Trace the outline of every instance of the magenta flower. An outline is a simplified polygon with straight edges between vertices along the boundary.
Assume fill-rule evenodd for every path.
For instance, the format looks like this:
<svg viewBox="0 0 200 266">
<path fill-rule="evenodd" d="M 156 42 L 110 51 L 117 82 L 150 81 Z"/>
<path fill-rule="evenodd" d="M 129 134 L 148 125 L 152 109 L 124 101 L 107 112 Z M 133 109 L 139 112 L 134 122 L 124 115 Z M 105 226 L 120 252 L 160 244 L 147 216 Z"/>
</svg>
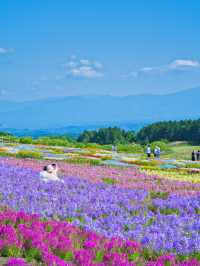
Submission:
<svg viewBox="0 0 200 266">
<path fill-rule="evenodd" d="M 8 259 L 8 260 L 6 265 L 9 266 L 27 266 L 30 264 L 27 264 L 25 260 L 21 258 L 12 258 Z"/>
</svg>

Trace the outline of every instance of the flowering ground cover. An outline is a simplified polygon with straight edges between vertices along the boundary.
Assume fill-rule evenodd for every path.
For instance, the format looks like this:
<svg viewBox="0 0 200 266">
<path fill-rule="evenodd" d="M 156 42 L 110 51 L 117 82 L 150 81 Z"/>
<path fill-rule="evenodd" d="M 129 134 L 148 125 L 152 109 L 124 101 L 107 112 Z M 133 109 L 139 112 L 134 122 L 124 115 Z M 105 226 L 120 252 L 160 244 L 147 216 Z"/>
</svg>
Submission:
<svg viewBox="0 0 200 266">
<path fill-rule="evenodd" d="M 128 188 L 108 182 L 118 173 L 117 180 L 125 174 L 131 174 L 127 171 L 134 171 L 131 169 L 101 168 L 94 167 L 87 169 L 88 166 L 81 166 L 83 170 L 90 169 L 94 171 L 98 169 L 102 169 L 104 174 L 113 173 L 108 177 L 107 182 L 92 182 L 83 178 L 72 176 L 68 176 L 64 177 L 64 184 L 57 182 L 47 184 L 39 180 L 39 175 L 40 163 L 29 160 L 11 160 L 3 159 L 0 163 L 0 194 L 1 204 L 16 210 L 31 214 L 39 214 L 43 217 L 49 218 L 53 218 L 59 221 L 67 221 L 78 227 L 88 232 L 92 231 L 110 239 L 114 237 L 120 238 L 126 240 L 131 239 L 141 243 L 142 247 L 157 253 L 156 258 L 159 254 L 172 253 L 181 258 L 185 256 L 198 257 L 200 249 L 200 198 L 197 194 L 189 197 L 182 196 L 162 190 L 162 183 L 159 185 L 160 191 L 149 191 L 146 186 L 141 189 Z M 76 171 L 81 172 L 81 168 L 75 168 Z M 137 176 L 136 169 L 132 174 Z M 197 184 L 193 184 L 194 188 L 196 189 Z M 102 180 L 101 176 L 95 178 Z M 142 178 L 142 173 L 137 178 Z M 181 190 L 185 186 L 181 186 Z"/>
<path fill-rule="evenodd" d="M 179 178 L 176 178 L 177 174 L 175 171 L 173 180 L 173 173 L 170 175 L 162 175 L 160 172 L 162 171 L 152 171 L 142 172 L 135 168 L 125 168 L 101 166 L 78 165 L 63 163 L 65 162 L 58 162 L 58 165 L 62 172 L 62 176 L 68 176 L 79 177 L 82 179 L 87 180 L 93 183 L 97 183 L 111 180 L 110 181 L 119 187 L 134 189 L 144 189 L 150 191 L 159 191 L 188 196 L 194 195 L 198 195 L 200 192 L 200 178 L 198 182 L 191 182 L 192 180 L 197 181 L 197 175 L 192 175 L 188 174 L 188 181 L 185 174 L 183 180 L 179 174 Z M 47 162 L 43 161 L 39 161 L 27 159 L 5 158 L 0 160 L 7 165 L 14 165 L 23 168 L 33 169 L 37 172 L 41 170 L 45 163 L 50 163 L 50 161 Z"/>
<path fill-rule="evenodd" d="M 126 241 L 116 238 L 110 240 L 91 232 L 84 231 L 65 222 L 59 222 L 51 220 L 42 220 L 36 215 L 30 215 L 20 212 L 17 213 L 9 210 L 5 210 L 0 213 L 0 251 L 1 255 L 24 257 L 28 261 L 36 264 L 37 265 L 43 263 L 46 265 L 64 266 L 81 265 L 128 265 L 135 265 L 130 261 L 134 254 L 140 255 L 140 245 L 133 241 Z M 25 260 L 13 259 L 9 259 L 7 265 L 26 265 Z M 122 253 L 116 253 L 119 248 Z"/>
<path fill-rule="evenodd" d="M 192 183 L 200 183 L 200 174 L 199 169 L 195 170 L 197 169 L 192 170 L 190 169 L 185 168 L 187 169 L 165 170 L 167 171 L 155 169 L 152 170 L 152 169 L 145 170 L 144 173 L 146 173 L 149 175 L 155 175 L 172 180 L 174 180 L 188 182 L 188 181 Z"/>
<path fill-rule="evenodd" d="M 182 266 L 199 266 L 198 260 L 193 258 L 182 259 L 181 262 L 175 255 L 171 254 L 158 256 L 154 253 L 149 253 L 142 248 L 140 244 L 132 240 L 123 240 L 117 237 L 109 239 L 92 232 L 88 232 L 74 226 L 66 222 L 60 222 L 53 220 L 46 220 L 41 218 L 37 215 L 28 215 L 22 212 L 16 212 L 5 209 L 0 212 L 0 255 L 10 257 L 7 261 L 5 265 L 12 266 L 40 265 L 59 266 L 110 266 L 132 266 L 136 265 L 157 266 L 165 265 Z"/>
</svg>

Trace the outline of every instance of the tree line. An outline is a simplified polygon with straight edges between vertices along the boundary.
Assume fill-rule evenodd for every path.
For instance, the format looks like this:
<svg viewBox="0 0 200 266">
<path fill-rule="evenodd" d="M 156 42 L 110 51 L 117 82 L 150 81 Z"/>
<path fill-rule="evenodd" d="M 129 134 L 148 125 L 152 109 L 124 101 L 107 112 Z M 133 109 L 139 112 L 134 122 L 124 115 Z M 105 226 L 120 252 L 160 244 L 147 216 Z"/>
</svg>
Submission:
<svg viewBox="0 0 200 266">
<path fill-rule="evenodd" d="M 137 140 L 142 143 L 149 142 L 158 141 L 158 140 L 179 141 L 187 141 L 195 144 L 199 144 L 200 142 L 200 119 L 196 120 L 192 120 L 170 121 L 166 121 L 154 123 L 150 125 L 146 126 L 138 132 L 137 136 Z"/>
<path fill-rule="evenodd" d="M 98 130 L 87 131 L 89 130 L 84 131 L 80 136 L 79 135 L 78 142 L 89 143 L 96 143 L 104 145 L 111 144 L 126 144 L 131 143 L 136 141 L 136 135 L 134 131 L 126 131 L 117 127 L 110 127 L 106 128 L 101 128 Z"/>
<path fill-rule="evenodd" d="M 122 129 L 116 127 L 112 128 L 102 128 L 98 130 L 94 131 L 85 131 L 79 136 L 78 141 L 81 142 L 88 142 L 102 144 L 126 144 L 136 142 L 143 144 L 161 140 L 172 141 L 187 141 L 196 144 L 200 144 L 200 119 L 196 120 L 192 120 L 170 121 L 166 121 L 154 123 L 146 126 L 136 133 L 137 132 L 131 131 L 126 131 Z"/>
</svg>

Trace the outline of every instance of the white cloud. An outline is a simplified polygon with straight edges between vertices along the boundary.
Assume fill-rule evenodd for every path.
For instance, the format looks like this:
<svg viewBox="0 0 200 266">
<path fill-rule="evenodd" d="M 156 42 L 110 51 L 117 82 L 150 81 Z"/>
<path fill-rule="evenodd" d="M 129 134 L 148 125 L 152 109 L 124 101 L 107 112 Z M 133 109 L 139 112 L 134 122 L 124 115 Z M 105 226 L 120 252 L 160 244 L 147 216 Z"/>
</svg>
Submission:
<svg viewBox="0 0 200 266">
<path fill-rule="evenodd" d="M 4 48 L 0 47 L 0 54 L 5 54 L 10 53 L 14 51 L 12 48 Z"/>
<path fill-rule="evenodd" d="M 82 65 L 90 65 L 91 64 L 89 60 L 87 59 L 81 59 L 80 62 Z"/>
<path fill-rule="evenodd" d="M 130 73 L 125 77 L 137 77 L 141 75 L 149 74 L 158 75 L 167 73 L 178 70 L 179 71 L 184 71 L 197 69 L 199 68 L 200 70 L 200 62 L 196 60 L 178 59 L 173 61 L 168 64 L 155 67 L 144 67 L 136 71 Z"/>
<path fill-rule="evenodd" d="M 75 77 L 92 78 L 101 77 L 102 75 L 103 74 L 97 71 L 97 70 L 90 66 L 82 66 L 77 68 L 71 69 L 72 70 L 68 73 L 73 74 L 71 75 Z"/>
<path fill-rule="evenodd" d="M 81 78 L 90 79 L 99 78 L 103 76 L 103 74 L 101 70 L 102 68 L 103 67 L 101 63 L 94 61 L 94 62 L 88 59 L 82 59 L 78 60 L 74 55 L 72 59 L 64 65 L 66 67 L 67 71 L 67 75 L 72 77 L 75 78 Z"/>
<path fill-rule="evenodd" d="M 170 69 L 188 68 L 193 68 L 200 67 L 200 63 L 197 61 L 191 60 L 177 59 L 179 60 L 174 60 L 169 66 Z"/>
</svg>

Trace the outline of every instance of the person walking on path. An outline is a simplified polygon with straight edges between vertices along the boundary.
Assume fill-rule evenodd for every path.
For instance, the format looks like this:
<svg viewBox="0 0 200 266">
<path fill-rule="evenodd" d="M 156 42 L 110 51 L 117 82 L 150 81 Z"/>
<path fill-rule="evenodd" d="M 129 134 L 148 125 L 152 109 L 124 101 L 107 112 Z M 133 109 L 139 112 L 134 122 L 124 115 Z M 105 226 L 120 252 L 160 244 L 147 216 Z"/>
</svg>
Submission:
<svg viewBox="0 0 200 266">
<path fill-rule="evenodd" d="M 151 157 L 151 148 L 149 144 L 148 143 L 146 150 L 147 158 L 150 159 Z"/>
</svg>

